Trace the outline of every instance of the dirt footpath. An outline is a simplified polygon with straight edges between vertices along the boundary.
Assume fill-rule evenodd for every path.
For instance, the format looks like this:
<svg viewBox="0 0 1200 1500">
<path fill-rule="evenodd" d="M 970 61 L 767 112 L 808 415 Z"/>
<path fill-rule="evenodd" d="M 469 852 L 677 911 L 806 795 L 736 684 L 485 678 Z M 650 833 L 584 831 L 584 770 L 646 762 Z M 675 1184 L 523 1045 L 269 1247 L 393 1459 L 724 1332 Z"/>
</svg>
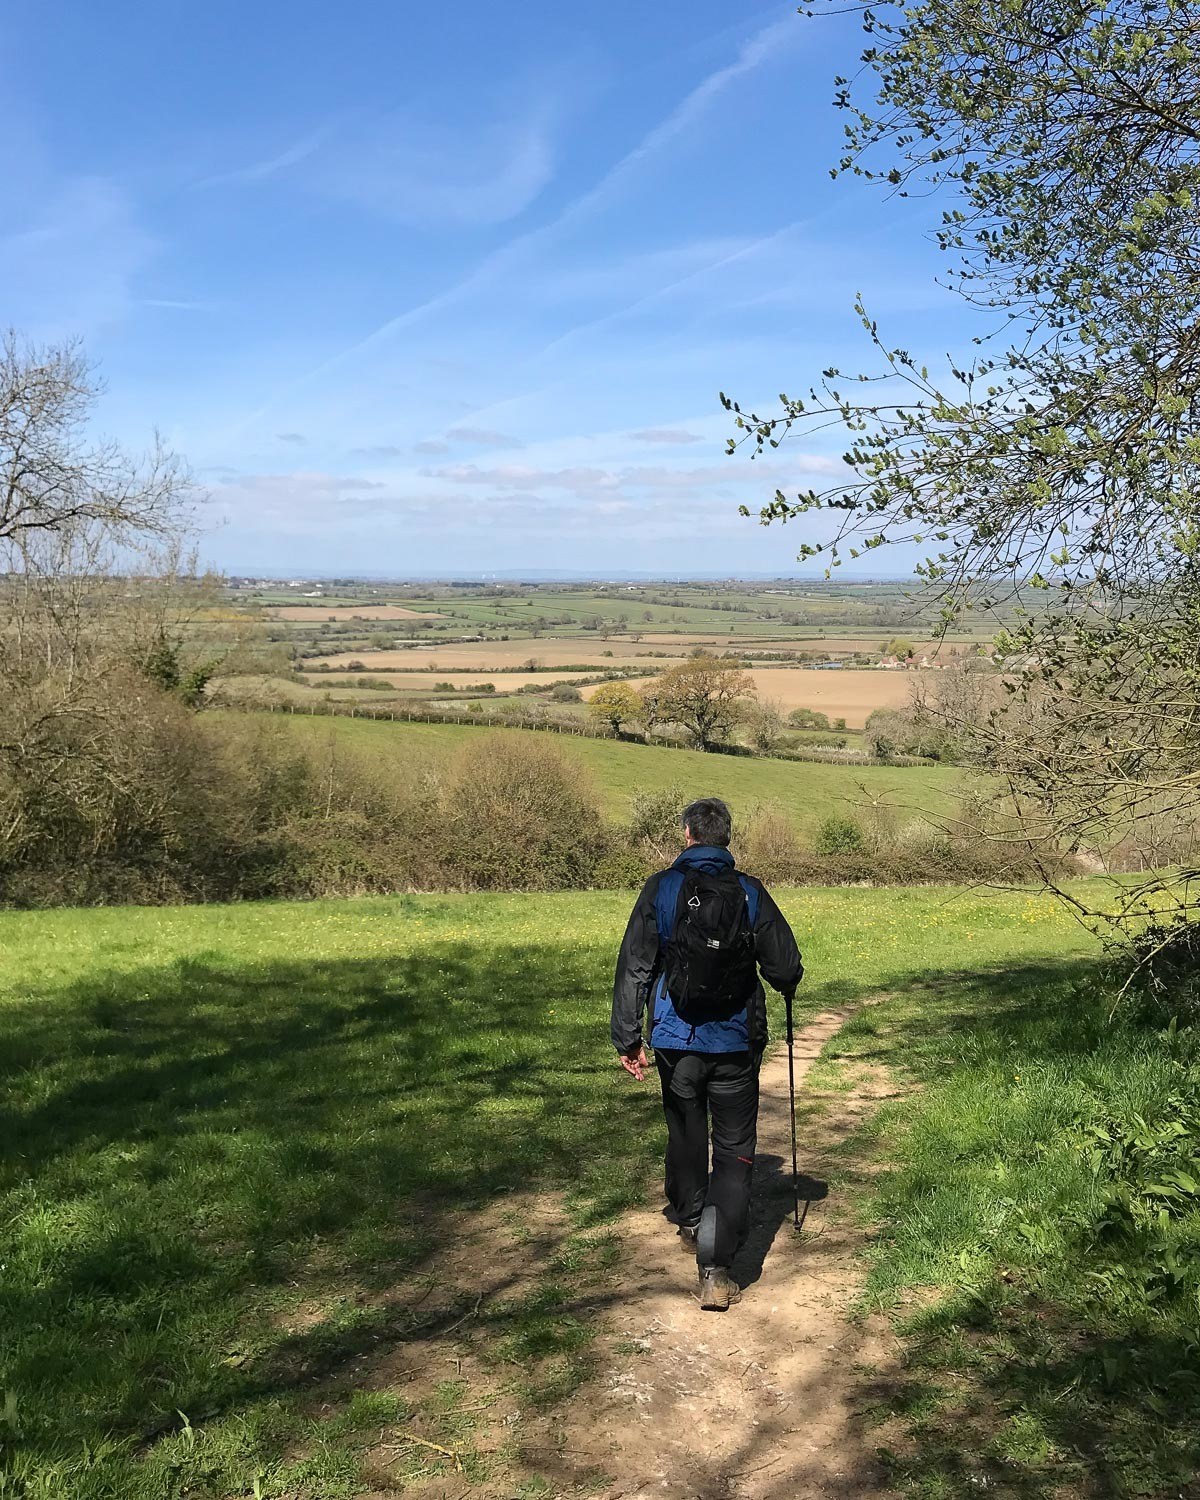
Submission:
<svg viewBox="0 0 1200 1500">
<path fill-rule="evenodd" d="M 803 1234 L 793 1230 L 786 1050 L 780 1049 L 764 1066 L 752 1232 L 732 1269 L 744 1292 L 728 1314 L 703 1313 L 694 1294 L 695 1268 L 657 1206 L 629 1214 L 621 1226 L 627 1272 L 604 1344 L 603 1374 L 574 1397 L 555 1418 L 557 1459 L 550 1465 L 542 1448 L 540 1469 L 561 1495 L 583 1487 L 587 1473 L 617 1477 L 593 1492 L 612 1497 L 790 1498 L 879 1496 L 890 1494 L 875 1455 L 881 1434 L 864 1420 L 895 1363 L 896 1345 L 885 1318 L 851 1321 L 847 1315 L 862 1283 L 861 1232 L 828 1212 L 821 1151 L 845 1136 L 889 1092 L 886 1082 L 865 1076 L 801 1134 L 802 1189 L 808 1195 Z M 830 1010 L 804 1029 L 796 1041 L 797 1085 L 850 1012 Z"/>
<path fill-rule="evenodd" d="M 381 1500 L 401 1489 L 429 1500 L 502 1500 L 525 1495 L 674 1500 L 854 1500 L 891 1494 L 875 1450 L 893 1436 L 876 1425 L 898 1370 L 898 1347 L 885 1317 L 851 1317 L 863 1278 L 863 1231 L 854 1225 L 846 1190 L 825 1190 L 826 1158 L 892 1090 L 885 1076 L 860 1067 L 847 1086 L 817 1097 L 802 1085 L 813 1062 L 852 1012 L 838 1009 L 821 1015 L 796 1038 L 803 1232 L 793 1229 L 786 1049 L 780 1047 L 763 1068 L 752 1228 L 732 1271 L 744 1291 L 740 1302 L 723 1315 L 699 1310 L 696 1269 L 661 1210 L 661 1195 L 619 1221 L 620 1281 L 581 1295 L 574 1316 L 596 1324 L 596 1373 L 565 1400 L 539 1409 L 498 1384 L 472 1319 L 479 1309 L 528 1290 L 565 1243 L 568 1231 L 561 1206 L 545 1194 L 514 1200 L 502 1214 L 465 1222 L 439 1263 L 438 1288 L 461 1299 L 473 1288 L 476 1299 L 431 1337 L 398 1345 L 361 1368 L 364 1385 L 404 1393 L 420 1411 L 448 1376 L 465 1384 L 480 1420 L 469 1440 L 488 1470 L 474 1477 L 440 1430 L 416 1417 L 400 1431 L 381 1434 L 371 1471 L 377 1485 L 366 1500 Z"/>
</svg>

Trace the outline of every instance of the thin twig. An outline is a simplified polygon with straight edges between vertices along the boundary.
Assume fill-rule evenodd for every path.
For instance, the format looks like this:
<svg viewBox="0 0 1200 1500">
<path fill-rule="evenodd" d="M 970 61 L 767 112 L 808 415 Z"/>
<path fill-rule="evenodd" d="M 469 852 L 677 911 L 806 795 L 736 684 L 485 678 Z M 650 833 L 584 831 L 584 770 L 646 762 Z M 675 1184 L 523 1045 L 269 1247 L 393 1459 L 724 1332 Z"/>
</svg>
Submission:
<svg viewBox="0 0 1200 1500">
<path fill-rule="evenodd" d="M 410 1433 L 402 1433 L 403 1443 L 387 1445 L 389 1449 L 414 1445 L 429 1449 L 452 1460 L 456 1471 L 463 1472 L 463 1465 L 461 1457 L 456 1451 Z"/>
</svg>

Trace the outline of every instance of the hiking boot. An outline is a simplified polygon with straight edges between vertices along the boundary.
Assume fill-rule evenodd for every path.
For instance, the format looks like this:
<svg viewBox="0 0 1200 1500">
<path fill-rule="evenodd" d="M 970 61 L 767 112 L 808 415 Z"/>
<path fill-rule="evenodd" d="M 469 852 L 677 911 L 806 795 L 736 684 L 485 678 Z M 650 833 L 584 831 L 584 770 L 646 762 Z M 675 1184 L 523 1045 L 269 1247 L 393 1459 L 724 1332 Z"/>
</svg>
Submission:
<svg viewBox="0 0 1200 1500">
<path fill-rule="evenodd" d="M 697 1238 L 698 1224 L 683 1224 L 678 1227 L 678 1235 L 681 1248 L 690 1255 L 695 1255 L 697 1251 Z"/>
<path fill-rule="evenodd" d="M 700 1287 L 700 1305 L 703 1310 L 725 1311 L 734 1303 L 740 1300 L 741 1290 L 725 1267 L 699 1267 Z"/>
</svg>

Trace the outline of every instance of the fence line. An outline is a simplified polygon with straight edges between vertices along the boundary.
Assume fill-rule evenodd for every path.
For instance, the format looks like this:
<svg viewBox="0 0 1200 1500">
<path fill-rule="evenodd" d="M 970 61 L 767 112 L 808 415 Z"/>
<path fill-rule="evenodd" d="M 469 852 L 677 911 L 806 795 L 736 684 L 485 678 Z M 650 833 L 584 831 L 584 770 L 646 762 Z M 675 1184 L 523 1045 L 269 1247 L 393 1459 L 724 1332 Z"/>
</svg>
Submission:
<svg viewBox="0 0 1200 1500">
<path fill-rule="evenodd" d="M 259 704 L 231 700 L 215 706 L 251 713 L 259 712 L 284 713 L 291 715 L 362 718 L 377 722 L 413 722 L 464 725 L 470 727 L 524 729 L 678 750 L 692 748 L 674 739 L 651 736 L 621 736 L 606 728 L 581 720 L 577 723 L 549 719 L 518 722 L 492 709 L 470 714 L 449 712 L 432 708 L 385 708 L 368 705 L 321 702 L 304 705 L 272 703 Z M 768 752 L 744 751 L 733 758 L 766 759 L 852 766 L 885 766 L 899 769 L 934 765 L 932 760 L 902 755 L 885 761 L 859 755 L 852 751 L 814 750 L 791 749 Z M 730 751 L 719 749 L 713 753 L 729 755 Z"/>
</svg>

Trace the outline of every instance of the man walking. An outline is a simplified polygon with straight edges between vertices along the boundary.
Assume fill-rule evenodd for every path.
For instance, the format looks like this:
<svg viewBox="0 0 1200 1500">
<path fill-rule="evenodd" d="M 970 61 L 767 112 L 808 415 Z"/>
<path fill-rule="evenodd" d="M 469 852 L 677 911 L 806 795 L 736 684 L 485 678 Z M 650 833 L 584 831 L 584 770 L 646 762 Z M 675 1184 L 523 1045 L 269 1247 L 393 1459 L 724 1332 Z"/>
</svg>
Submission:
<svg viewBox="0 0 1200 1500">
<path fill-rule="evenodd" d="M 726 803 L 712 797 L 691 803 L 680 816 L 687 846 L 672 866 L 646 882 L 630 918 L 617 963 L 612 1012 L 612 1038 L 623 1068 L 641 1082 L 649 1065 L 644 1045 L 642 1015 L 648 1009 L 651 1042 L 661 1080 L 668 1135 L 665 1184 L 671 1220 L 678 1225 L 682 1243 L 697 1254 L 702 1308 L 725 1311 L 741 1294 L 728 1269 L 747 1231 L 757 1123 L 759 1067 L 767 1039 L 766 1003 L 759 971 L 773 987 L 790 997 L 804 972 L 793 932 L 759 879 L 737 872 L 729 848 L 732 820 Z M 710 1118 L 713 1168 L 709 1172 Z"/>
</svg>

